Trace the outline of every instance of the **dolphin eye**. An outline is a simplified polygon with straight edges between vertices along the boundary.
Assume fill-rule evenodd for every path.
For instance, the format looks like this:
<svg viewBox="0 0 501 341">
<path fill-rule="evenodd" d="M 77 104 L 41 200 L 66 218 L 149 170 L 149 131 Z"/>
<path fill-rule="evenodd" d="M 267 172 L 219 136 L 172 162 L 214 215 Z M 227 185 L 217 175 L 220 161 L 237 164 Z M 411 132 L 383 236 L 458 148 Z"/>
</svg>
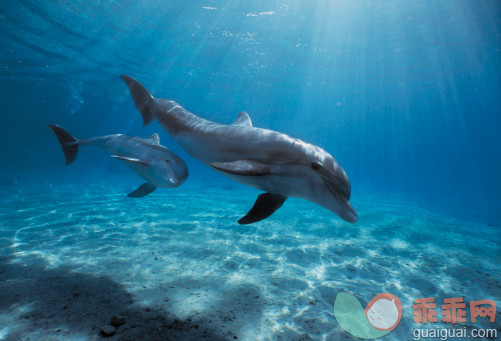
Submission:
<svg viewBox="0 0 501 341">
<path fill-rule="evenodd" d="M 321 167 L 319 163 L 315 162 L 314 161 L 311 165 L 311 168 L 316 171 L 320 170 Z"/>
<path fill-rule="evenodd" d="M 168 163 L 170 163 L 170 160 L 168 159 L 165 161 Z"/>
</svg>

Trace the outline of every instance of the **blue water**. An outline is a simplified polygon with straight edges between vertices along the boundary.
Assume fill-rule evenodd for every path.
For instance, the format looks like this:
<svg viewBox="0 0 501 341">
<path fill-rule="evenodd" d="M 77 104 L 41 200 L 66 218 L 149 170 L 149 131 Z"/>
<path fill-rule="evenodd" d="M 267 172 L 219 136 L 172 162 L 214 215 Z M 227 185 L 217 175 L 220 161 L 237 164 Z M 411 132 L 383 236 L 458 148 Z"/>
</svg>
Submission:
<svg viewBox="0 0 501 341">
<path fill-rule="evenodd" d="M 3 203 L 0 213 L 0 339 L 99 339 L 99 328 L 113 314 L 124 314 L 127 322 L 112 339 L 181 339 L 295 339 L 336 340 L 351 337 L 338 328 L 332 310 L 336 293 L 348 290 L 366 304 L 376 294 L 387 291 L 399 296 L 407 312 L 397 330 L 384 338 L 398 340 L 412 338 L 412 300 L 422 297 L 480 299 L 500 300 L 501 209 L 501 7 L 498 1 L 101 1 L 20 1 L 0 2 L 0 195 Z M 334 156 L 350 176 L 353 203 L 360 219 L 351 225 L 318 205 L 292 198 L 268 220 L 244 228 L 235 223 L 252 205 L 259 192 L 222 177 L 184 152 L 156 122 L 145 127 L 120 76 L 125 73 L 141 81 L 157 98 L 171 98 L 199 116 L 221 123 L 231 123 L 240 111 L 248 112 L 255 126 L 279 131 L 324 148 Z M 185 160 L 191 173 L 183 187 L 159 190 L 137 202 L 125 196 L 143 181 L 98 148 L 81 148 L 75 162 L 68 167 L 48 123 L 61 125 L 79 139 L 116 133 L 145 137 L 157 131 L 163 144 Z M 481 323 L 482 327 L 499 328 L 500 314 L 495 324 Z"/>
</svg>

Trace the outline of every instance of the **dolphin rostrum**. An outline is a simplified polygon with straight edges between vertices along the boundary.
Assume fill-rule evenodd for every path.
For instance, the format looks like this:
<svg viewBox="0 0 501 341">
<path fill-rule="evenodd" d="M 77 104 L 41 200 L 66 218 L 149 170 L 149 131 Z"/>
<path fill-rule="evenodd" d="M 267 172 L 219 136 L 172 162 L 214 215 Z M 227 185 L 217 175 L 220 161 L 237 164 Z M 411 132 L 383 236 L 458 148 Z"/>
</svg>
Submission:
<svg viewBox="0 0 501 341">
<path fill-rule="evenodd" d="M 61 127 L 56 125 L 49 125 L 55 134 L 61 146 L 65 156 L 66 165 L 71 164 L 76 158 L 79 145 L 91 145 L 98 146 L 111 153 L 112 157 L 120 160 L 146 181 L 134 191 L 128 194 L 129 197 L 136 198 L 144 197 L 154 191 L 157 187 L 172 188 L 181 186 L 188 176 L 188 170 L 184 161 L 175 154 L 166 148 L 160 145 L 160 141 L 158 136 L 155 132 L 149 139 L 128 136 L 120 134 L 109 135 L 80 140 L 76 139 L 68 132 Z"/>
<path fill-rule="evenodd" d="M 142 116 L 144 125 L 149 124 L 155 117 L 161 125 L 181 146 L 184 150 L 200 161 L 233 180 L 267 192 L 258 196 L 253 208 L 237 222 L 241 224 L 250 224 L 267 218 L 280 208 L 288 197 L 296 197 L 306 199 L 322 206 L 335 213 L 345 220 L 352 223 L 357 220 L 357 214 L 349 202 L 351 191 L 350 182 L 345 172 L 331 155 L 323 149 L 281 133 L 269 130 L 253 127 L 248 113 L 241 112 L 234 123 L 230 125 L 223 125 L 203 119 L 191 113 L 172 100 L 154 98 L 139 82 L 128 76 L 121 76 L 128 86 L 135 104 Z"/>
</svg>

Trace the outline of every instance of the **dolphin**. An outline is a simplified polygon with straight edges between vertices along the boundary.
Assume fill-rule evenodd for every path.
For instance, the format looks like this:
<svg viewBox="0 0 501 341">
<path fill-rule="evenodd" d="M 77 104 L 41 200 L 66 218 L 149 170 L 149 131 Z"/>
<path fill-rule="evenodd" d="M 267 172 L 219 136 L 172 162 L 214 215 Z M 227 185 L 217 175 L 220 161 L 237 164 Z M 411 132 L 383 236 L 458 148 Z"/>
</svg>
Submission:
<svg viewBox="0 0 501 341">
<path fill-rule="evenodd" d="M 134 191 L 128 194 L 128 197 L 135 198 L 143 197 L 151 193 L 158 187 L 169 188 L 173 188 L 181 186 L 188 176 L 188 169 L 184 161 L 175 154 L 166 148 L 160 145 L 160 141 L 158 136 L 155 132 L 150 138 L 146 139 L 119 134 L 109 135 L 80 140 L 76 139 L 68 132 L 58 125 L 49 125 L 55 134 L 64 152 L 66 165 L 71 164 L 75 159 L 77 155 L 79 145 L 91 145 L 100 147 L 111 153 L 112 157 L 120 160 L 128 166 L 135 173 L 147 181 Z"/>
<path fill-rule="evenodd" d="M 265 191 L 259 196 L 250 211 L 237 222 L 241 224 L 250 224 L 266 219 L 282 206 L 288 197 L 296 197 L 305 199 L 320 205 L 335 213 L 346 221 L 353 223 L 357 221 L 357 213 L 349 202 L 351 194 L 351 187 L 347 174 L 330 154 L 321 148 L 275 131 L 254 127 L 248 114 L 242 111 L 231 125 L 222 125 L 199 117 L 188 111 L 172 100 L 154 98 L 140 83 L 131 77 L 121 75 L 128 87 L 135 105 L 141 114 L 145 126 L 156 119 L 160 124 L 178 143 L 186 152 L 218 172 L 240 183 Z"/>
</svg>

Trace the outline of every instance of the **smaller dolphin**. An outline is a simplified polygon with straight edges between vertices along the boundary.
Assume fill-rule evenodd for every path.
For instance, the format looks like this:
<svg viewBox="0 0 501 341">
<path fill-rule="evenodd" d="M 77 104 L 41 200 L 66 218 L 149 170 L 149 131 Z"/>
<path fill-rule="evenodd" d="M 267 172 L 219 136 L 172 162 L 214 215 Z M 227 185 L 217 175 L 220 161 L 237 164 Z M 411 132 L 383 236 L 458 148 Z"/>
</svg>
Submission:
<svg viewBox="0 0 501 341">
<path fill-rule="evenodd" d="M 188 170 L 184 161 L 175 154 L 166 148 L 160 145 L 160 141 L 158 136 L 155 132 L 150 138 L 146 139 L 118 134 L 109 135 L 91 138 L 82 140 L 78 140 L 60 126 L 48 124 L 55 134 L 61 146 L 65 156 L 66 165 L 71 164 L 75 159 L 77 155 L 79 145 L 91 145 L 100 147 L 111 153 L 111 156 L 124 162 L 129 168 L 146 181 L 134 191 L 128 194 L 128 197 L 137 198 L 143 197 L 153 192 L 157 187 L 170 188 L 176 188 L 183 184 L 188 175 Z"/>
</svg>

